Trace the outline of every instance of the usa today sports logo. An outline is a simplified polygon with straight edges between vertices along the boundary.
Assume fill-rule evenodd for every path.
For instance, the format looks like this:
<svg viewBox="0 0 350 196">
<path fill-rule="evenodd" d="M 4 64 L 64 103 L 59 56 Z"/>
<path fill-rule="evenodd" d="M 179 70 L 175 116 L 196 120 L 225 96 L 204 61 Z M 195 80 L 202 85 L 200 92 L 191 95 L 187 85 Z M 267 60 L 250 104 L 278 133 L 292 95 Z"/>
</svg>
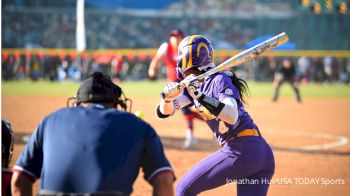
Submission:
<svg viewBox="0 0 350 196">
<path fill-rule="evenodd" d="M 233 184 L 231 183 L 242 184 L 260 184 L 281 185 L 322 185 L 326 186 L 331 185 L 344 185 L 346 184 L 345 179 L 338 178 L 334 179 L 330 178 L 326 178 L 322 177 L 324 178 L 274 178 L 270 180 L 266 178 L 258 179 L 246 179 L 248 178 L 240 179 L 232 179 L 226 178 L 226 185 Z"/>
</svg>

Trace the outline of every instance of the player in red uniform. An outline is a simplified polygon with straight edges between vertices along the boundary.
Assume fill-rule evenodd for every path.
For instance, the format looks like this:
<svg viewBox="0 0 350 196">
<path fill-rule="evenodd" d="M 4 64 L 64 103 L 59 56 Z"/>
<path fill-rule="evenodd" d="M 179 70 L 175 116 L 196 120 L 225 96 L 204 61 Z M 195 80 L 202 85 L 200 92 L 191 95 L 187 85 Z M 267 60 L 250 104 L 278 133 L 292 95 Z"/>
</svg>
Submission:
<svg viewBox="0 0 350 196">
<path fill-rule="evenodd" d="M 162 44 L 159 48 L 156 55 L 152 60 L 148 72 L 150 79 L 156 79 L 158 75 L 158 69 L 159 71 L 161 61 L 164 61 L 166 66 L 166 72 L 168 80 L 172 82 L 177 82 L 178 80 L 176 73 L 176 66 L 177 64 L 176 60 L 178 56 L 178 45 L 184 37 L 184 33 L 180 30 L 176 29 L 169 32 L 169 41 Z M 199 116 L 188 108 L 190 107 L 181 108 L 184 115 L 187 123 L 186 138 L 184 145 L 185 149 L 191 148 L 196 144 L 196 140 L 193 133 L 193 120 Z"/>
<path fill-rule="evenodd" d="M 175 29 L 176 30 L 172 30 L 169 34 L 169 41 L 167 42 L 162 43 L 158 50 L 156 55 L 152 60 L 148 71 L 150 79 L 151 78 L 157 78 L 158 74 L 158 71 L 160 67 L 160 64 L 162 60 L 165 62 L 166 68 L 166 72 L 168 80 L 173 81 L 177 81 L 176 71 L 175 71 L 177 63 L 176 64 L 176 59 L 178 56 L 178 45 L 184 37 L 184 35 L 182 31 Z"/>
</svg>

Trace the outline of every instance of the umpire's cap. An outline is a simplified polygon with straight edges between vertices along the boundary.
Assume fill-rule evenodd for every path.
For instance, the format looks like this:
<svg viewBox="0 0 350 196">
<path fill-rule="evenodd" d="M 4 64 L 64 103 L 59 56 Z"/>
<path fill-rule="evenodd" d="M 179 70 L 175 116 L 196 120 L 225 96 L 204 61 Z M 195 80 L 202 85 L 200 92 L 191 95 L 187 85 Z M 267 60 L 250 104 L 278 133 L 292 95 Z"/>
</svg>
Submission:
<svg viewBox="0 0 350 196">
<path fill-rule="evenodd" d="M 131 99 L 126 98 L 121 88 L 113 83 L 109 76 L 104 75 L 100 72 L 95 72 L 90 75 L 87 79 L 83 81 L 78 90 L 76 98 L 69 98 L 67 102 L 68 107 L 70 99 L 75 99 L 75 103 L 79 105 L 80 104 L 85 102 L 100 103 L 113 103 L 116 107 L 121 106 L 122 109 L 127 111 L 128 107 L 131 112 L 132 103 Z"/>
</svg>

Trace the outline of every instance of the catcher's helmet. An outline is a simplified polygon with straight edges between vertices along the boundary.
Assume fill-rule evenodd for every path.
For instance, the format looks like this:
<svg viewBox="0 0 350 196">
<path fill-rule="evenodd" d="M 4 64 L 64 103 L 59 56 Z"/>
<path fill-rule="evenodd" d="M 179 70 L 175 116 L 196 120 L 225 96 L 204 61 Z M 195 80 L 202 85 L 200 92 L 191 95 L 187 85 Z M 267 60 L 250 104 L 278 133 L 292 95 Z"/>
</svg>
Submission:
<svg viewBox="0 0 350 196">
<path fill-rule="evenodd" d="M 130 102 L 129 106 L 129 112 L 131 109 L 131 105 L 132 103 L 130 99 L 126 98 L 121 88 L 113 83 L 110 77 L 99 72 L 95 72 L 90 75 L 87 79 L 82 82 L 78 90 L 76 97 L 70 98 L 68 99 L 67 104 L 69 107 L 69 101 L 73 99 L 75 100 L 75 104 L 79 105 L 80 104 L 85 102 L 100 103 L 113 103 L 117 108 L 118 104 L 125 112 L 128 108 L 127 102 Z"/>
<path fill-rule="evenodd" d="M 178 49 L 178 54 L 176 71 L 178 79 L 182 80 L 183 79 L 190 74 L 194 74 L 197 75 L 205 71 L 210 67 L 210 68 L 214 66 L 214 53 L 212 45 L 208 39 L 201 35 L 191 35 L 193 36 L 188 36 L 183 39 L 180 43 Z"/>
<path fill-rule="evenodd" d="M 2 166 L 7 168 L 12 158 L 13 150 L 14 134 L 11 128 L 11 126 L 9 122 L 5 120 L 2 120 Z"/>
</svg>

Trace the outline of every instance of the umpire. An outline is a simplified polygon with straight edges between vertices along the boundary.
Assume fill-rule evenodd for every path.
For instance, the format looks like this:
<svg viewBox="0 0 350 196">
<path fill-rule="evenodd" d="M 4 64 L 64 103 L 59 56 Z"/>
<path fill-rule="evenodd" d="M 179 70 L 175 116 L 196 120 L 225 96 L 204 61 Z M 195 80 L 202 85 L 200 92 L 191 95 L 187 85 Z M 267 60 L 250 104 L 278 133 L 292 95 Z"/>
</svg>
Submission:
<svg viewBox="0 0 350 196">
<path fill-rule="evenodd" d="M 277 101 L 279 93 L 280 88 L 282 84 L 286 81 L 291 85 L 295 93 L 297 101 L 300 102 L 301 102 L 301 98 L 300 93 L 298 86 L 297 76 L 296 73 L 296 69 L 292 60 L 288 58 L 284 59 L 283 58 L 282 65 L 278 67 L 277 67 L 274 78 L 274 93 L 272 101 L 274 102 Z"/>
<path fill-rule="evenodd" d="M 111 79 L 99 72 L 95 72 L 80 85 L 75 101 L 75 107 L 61 109 L 45 117 L 38 126 L 15 164 L 12 182 L 12 195 L 32 195 L 33 183 L 41 177 L 39 195 L 130 195 L 132 191 L 132 186 L 138 175 L 139 169 L 142 168 L 145 180 L 153 186 L 153 195 L 173 195 L 174 173 L 164 153 L 160 139 L 153 128 L 148 124 L 129 112 L 121 111 L 120 108 L 127 109 L 126 99 L 119 87 L 112 83 Z"/>
</svg>

